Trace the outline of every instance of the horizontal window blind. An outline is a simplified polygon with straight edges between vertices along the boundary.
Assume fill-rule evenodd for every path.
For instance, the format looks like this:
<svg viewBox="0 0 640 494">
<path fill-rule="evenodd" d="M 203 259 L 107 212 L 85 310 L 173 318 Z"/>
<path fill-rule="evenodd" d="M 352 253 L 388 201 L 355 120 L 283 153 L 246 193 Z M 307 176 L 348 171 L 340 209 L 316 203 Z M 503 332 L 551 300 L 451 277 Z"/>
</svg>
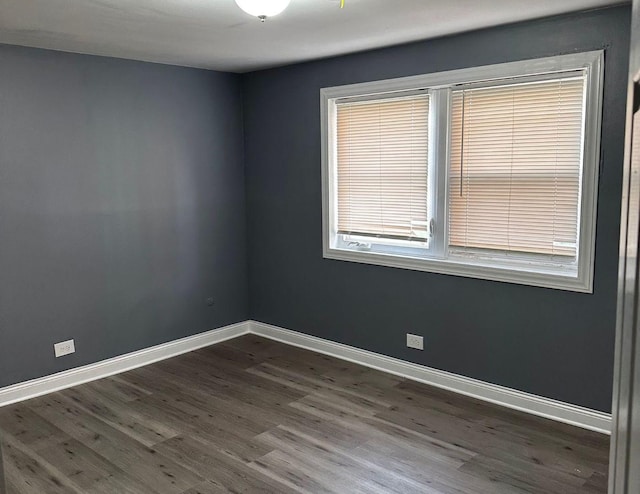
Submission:
<svg viewBox="0 0 640 494">
<path fill-rule="evenodd" d="M 414 240 L 426 239 L 428 226 L 428 148 L 429 96 L 425 94 L 368 101 L 337 103 L 337 225 L 339 233 Z"/>
<path fill-rule="evenodd" d="M 563 257 L 576 257 L 578 235 L 582 153 L 585 77 L 573 76 L 565 78 L 484 88 L 452 91 L 451 145 L 449 180 L 449 246 L 472 253 L 477 249 L 489 249 L 517 253 L 543 254 Z"/>
</svg>

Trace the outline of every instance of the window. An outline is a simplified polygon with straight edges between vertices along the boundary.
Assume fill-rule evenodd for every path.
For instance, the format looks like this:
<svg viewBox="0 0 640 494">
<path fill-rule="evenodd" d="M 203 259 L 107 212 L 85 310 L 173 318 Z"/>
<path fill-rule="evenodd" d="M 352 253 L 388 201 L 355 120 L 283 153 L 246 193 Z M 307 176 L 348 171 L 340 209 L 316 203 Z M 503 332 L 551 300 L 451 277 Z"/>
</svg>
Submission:
<svg viewBox="0 0 640 494">
<path fill-rule="evenodd" d="M 386 239 L 413 239 L 423 242 L 427 241 L 428 211 L 428 140 L 429 94 L 341 104 L 337 105 L 337 176 L 338 234 L 378 237 Z"/>
<path fill-rule="evenodd" d="M 591 52 L 376 82 L 322 89 L 323 169 L 323 214 L 324 256 L 329 258 L 585 292 L 592 291 L 602 80 L 602 52 Z"/>
</svg>

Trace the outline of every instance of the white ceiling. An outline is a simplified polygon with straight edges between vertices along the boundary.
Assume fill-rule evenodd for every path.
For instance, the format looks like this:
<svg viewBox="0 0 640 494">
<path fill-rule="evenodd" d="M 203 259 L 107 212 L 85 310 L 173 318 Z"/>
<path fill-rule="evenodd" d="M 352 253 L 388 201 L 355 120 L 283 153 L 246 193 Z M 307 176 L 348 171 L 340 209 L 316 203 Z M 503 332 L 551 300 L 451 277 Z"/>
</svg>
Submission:
<svg viewBox="0 0 640 494">
<path fill-rule="evenodd" d="M 523 20 L 620 3 L 620 0 L 345 0 L 345 9 L 339 9 L 340 0 L 293 0 L 286 11 L 262 24 L 239 9 L 233 0 L 0 0 L 0 43 L 30 46 L 237 72 L 241 72 L 390 45 Z"/>
</svg>

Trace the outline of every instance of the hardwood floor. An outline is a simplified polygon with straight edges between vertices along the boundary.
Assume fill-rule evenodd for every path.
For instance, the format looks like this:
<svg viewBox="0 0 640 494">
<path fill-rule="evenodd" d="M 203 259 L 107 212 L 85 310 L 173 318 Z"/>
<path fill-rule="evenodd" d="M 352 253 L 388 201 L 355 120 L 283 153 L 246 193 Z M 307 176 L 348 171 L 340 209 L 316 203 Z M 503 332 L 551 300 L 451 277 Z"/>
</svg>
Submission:
<svg viewBox="0 0 640 494">
<path fill-rule="evenodd" d="M 318 354 L 252 336 L 247 336 L 115 376 L 0 409 L 1 429 L 8 494 L 100 493 L 159 493 L 210 494 L 226 492 L 243 493 L 424 493 L 428 494 L 507 493 L 606 493 L 608 437 L 502 408 Z"/>
</svg>

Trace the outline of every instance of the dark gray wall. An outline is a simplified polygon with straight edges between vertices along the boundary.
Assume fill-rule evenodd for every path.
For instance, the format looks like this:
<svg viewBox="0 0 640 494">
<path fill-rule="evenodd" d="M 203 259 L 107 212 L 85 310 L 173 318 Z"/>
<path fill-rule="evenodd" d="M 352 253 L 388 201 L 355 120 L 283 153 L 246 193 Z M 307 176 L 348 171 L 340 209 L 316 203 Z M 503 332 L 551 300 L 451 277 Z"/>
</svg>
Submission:
<svg viewBox="0 0 640 494">
<path fill-rule="evenodd" d="M 0 387 L 244 320 L 248 317 L 241 94 L 239 76 L 198 70 L 0 45 Z M 56 360 L 53 355 L 53 343 L 74 337 L 78 351 L 73 355 Z M 215 298 L 214 308 L 204 304 L 209 295 Z"/>
<path fill-rule="evenodd" d="M 630 15 L 628 7 L 620 7 L 504 27 L 244 75 L 245 160 L 248 204 L 250 315 L 254 319 L 467 376 L 604 411 L 610 411 L 616 300 L 618 234 Z M 595 287 L 591 295 L 322 259 L 319 89 L 324 87 L 604 48 L 606 61 L 601 174 L 599 186 Z M 425 336 L 425 351 L 408 350 L 404 345 L 407 331 Z"/>
</svg>

